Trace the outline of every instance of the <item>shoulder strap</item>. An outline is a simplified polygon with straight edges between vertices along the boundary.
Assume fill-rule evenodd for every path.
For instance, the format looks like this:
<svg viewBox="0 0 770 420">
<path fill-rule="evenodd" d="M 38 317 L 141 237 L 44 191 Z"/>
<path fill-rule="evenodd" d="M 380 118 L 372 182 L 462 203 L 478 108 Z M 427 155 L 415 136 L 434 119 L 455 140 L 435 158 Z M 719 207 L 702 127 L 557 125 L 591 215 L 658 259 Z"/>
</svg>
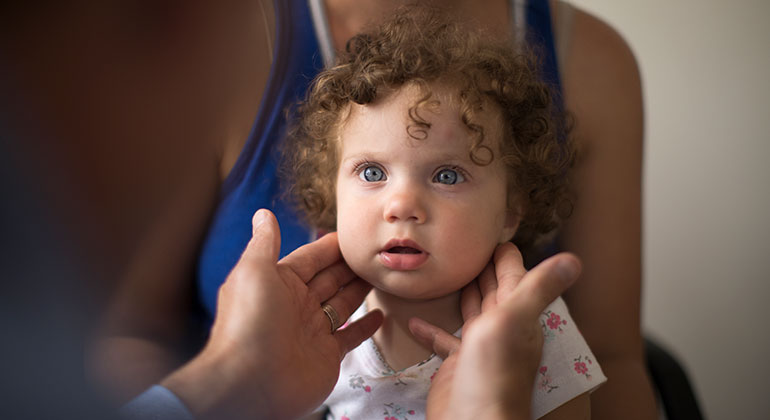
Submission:
<svg viewBox="0 0 770 420">
<path fill-rule="evenodd" d="M 325 7 L 323 0 L 308 0 L 309 7 L 311 12 L 311 16 L 321 52 L 322 54 L 325 67 L 329 68 L 333 65 L 335 58 L 335 53 L 332 40 L 331 31 L 329 24 Z"/>
<path fill-rule="evenodd" d="M 571 42 L 572 29 L 574 22 L 575 9 L 568 1 L 560 0 L 557 3 L 556 18 L 554 30 L 557 61 L 559 65 L 559 71 L 561 77 L 564 66 L 566 64 Z"/>
</svg>

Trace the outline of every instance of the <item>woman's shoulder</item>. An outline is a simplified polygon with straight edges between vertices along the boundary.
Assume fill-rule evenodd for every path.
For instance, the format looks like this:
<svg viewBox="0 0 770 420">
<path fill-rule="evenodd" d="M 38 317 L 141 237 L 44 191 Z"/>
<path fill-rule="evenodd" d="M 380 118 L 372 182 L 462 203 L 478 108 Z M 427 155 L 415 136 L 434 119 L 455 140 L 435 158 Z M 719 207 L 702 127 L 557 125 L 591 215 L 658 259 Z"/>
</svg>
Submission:
<svg viewBox="0 0 770 420">
<path fill-rule="evenodd" d="M 581 131 L 581 148 L 604 139 L 611 140 L 609 136 L 601 136 L 602 126 L 610 122 L 632 122 L 638 124 L 642 119 L 641 79 L 638 64 L 631 48 L 619 32 L 609 24 L 597 16 L 573 6 L 573 21 L 569 28 L 569 49 L 566 54 L 561 71 L 567 108 L 575 115 L 578 130 Z M 559 13 L 558 6 L 553 13 Z"/>
<path fill-rule="evenodd" d="M 568 62 L 581 58 L 589 62 L 600 60 L 604 63 L 611 62 L 617 65 L 625 65 L 627 70 L 636 70 L 637 66 L 633 53 L 629 45 L 618 31 L 612 26 L 601 18 L 575 6 L 561 1 L 553 2 L 566 5 L 553 8 L 553 20 L 558 23 L 560 19 L 559 14 L 569 14 L 571 22 L 563 29 L 570 30 L 568 37 L 570 41 L 570 56 Z M 557 31 L 563 28 L 557 24 Z"/>
</svg>

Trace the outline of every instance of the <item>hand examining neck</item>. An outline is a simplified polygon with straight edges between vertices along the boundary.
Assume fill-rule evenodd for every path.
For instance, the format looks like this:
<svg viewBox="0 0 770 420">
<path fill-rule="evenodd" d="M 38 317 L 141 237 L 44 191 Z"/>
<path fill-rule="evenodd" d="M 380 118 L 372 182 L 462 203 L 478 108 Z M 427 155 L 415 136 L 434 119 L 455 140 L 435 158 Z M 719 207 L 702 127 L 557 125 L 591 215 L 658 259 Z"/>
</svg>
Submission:
<svg viewBox="0 0 770 420">
<path fill-rule="evenodd" d="M 337 380 L 341 361 L 347 352 L 357 346 L 377 329 L 382 319 L 379 313 L 370 314 L 336 332 L 330 330 L 330 321 L 320 305 L 325 302 L 332 306 L 341 319 L 346 319 L 360 305 L 371 286 L 358 279 L 342 261 L 336 234 L 329 234 L 296 250 L 279 261 L 280 235 L 277 219 L 269 211 L 261 210 L 253 218 L 253 236 L 242 256 L 219 291 L 217 313 L 209 340 L 203 351 L 184 366 L 164 379 L 161 384 L 178 396 L 198 419 L 277 418 L 296 418 L 318 406 L 328 395 Z"/>
</svg>

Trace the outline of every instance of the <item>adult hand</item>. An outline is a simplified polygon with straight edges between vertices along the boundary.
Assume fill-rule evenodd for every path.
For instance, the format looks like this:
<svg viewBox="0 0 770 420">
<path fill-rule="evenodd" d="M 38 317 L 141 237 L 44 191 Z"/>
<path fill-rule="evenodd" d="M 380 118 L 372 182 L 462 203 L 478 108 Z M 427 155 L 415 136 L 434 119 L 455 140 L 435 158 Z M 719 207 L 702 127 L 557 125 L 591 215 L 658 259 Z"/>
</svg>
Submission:
<svg viewBox="0 0 770 420">
<path fill-rule="evenodd" d="M 531 399 L 537 368 L 541 358 L 543 338 L 538 318 L 548 305 L 566 290 L 578 277 L 581 263 L 574 255 L 563 253 L 547 259 L 529 272 L 524 269 L 521 255 L 514 245 L 507 243 L 498 247 L 494 256 L 494 266 L 488 266 L 477 280 L 463 290 L 461 302 L 464 324 L 462 341 L 443 330 L 417 318 L 410 320 L 410 331 L 445 360 L 433 381 L 427 403 L 427 417 L 434 419 L 448 418 L 450 412 L 455 419 L 530 419 Z"/>
<path fill-rule="evenodd" d="M 382 322 L 382 313 L 374 312 L 332 334 L 329 318 L 320 307 L 323 302 L 332 305 L 343 322 L 361 303 L 371 287 L 355 276 L 341 258 L 336 234 L 328 234 L 317 241 L 299 248 L 279 262 L 280 236 L 277 221 L 270 211 L 260 210 L 253 216 L 253 236 L 241 258 L 219 291 L 217 313 L 208 343 L 199 355 L 161 383 L 181 398 L 197 418 L 287 418 L 296 417 L 317 407 L 331 391 L 337 379 L 341 360 L 347 352 L 372 335 Z"/>
</svg>

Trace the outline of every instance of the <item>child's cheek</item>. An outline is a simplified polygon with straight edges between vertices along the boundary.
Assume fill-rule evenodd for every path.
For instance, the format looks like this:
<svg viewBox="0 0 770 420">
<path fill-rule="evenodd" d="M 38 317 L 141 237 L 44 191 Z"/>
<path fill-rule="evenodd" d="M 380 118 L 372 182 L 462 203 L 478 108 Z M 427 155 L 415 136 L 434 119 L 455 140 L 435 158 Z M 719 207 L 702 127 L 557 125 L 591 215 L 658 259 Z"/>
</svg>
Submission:
<svg viewBox="0 0 770 420">
<path fill-rule="evenodd" d="M 342 254 L 347 264 L 360 276 L 361 267 L 364 257 L 365 246 L 364 241 L 371 236 L 360 227 L 361 219 L 361 214 L 358 214 L 354 211 L 348 212 L 339 212 L 338 223 L 338 237 Z"/>
</svg>

